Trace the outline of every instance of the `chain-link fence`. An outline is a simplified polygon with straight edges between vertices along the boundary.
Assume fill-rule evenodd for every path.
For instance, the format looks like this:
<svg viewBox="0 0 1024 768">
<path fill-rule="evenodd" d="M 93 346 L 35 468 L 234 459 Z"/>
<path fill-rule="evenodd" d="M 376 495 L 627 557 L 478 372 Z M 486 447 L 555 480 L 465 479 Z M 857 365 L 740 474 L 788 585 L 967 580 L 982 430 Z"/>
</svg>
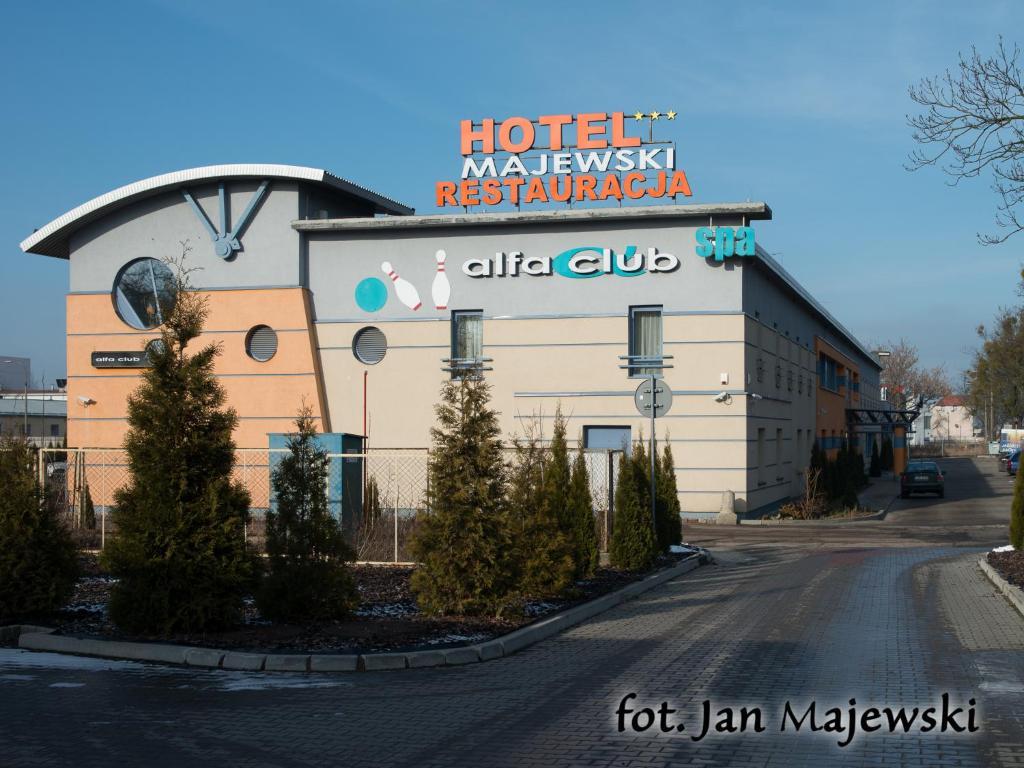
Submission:
<svg viewBox="0 0 1024 768">
<path fill-rule="evenodd" d="M 418 523 L 428 514 L 429 452 L 425 449 L 375 449 L 362 453 L 331 453 L 327 497 L 330 512 L 340 520 L 360 562 L 411 562 L 411 544 Z M 130 475 L 125 452 L 119 449 L 53 449 L 39 450 L 39 477 L 82 547 L 101 549 L 116 532 L 111 517 L 116 491 L 129 483 Z M 266 514 L 274 505 L 271 477 L 275 465 L 288 449 L 238 449 L 232 477 L 250 493 L 250 513 L 243 533 L 253 551 L 264 552 Z M 592 501 L 601 550 L 607 551 L 614 515 L 614 484 L 622 451 L 585 450 Z"/>
</svg>

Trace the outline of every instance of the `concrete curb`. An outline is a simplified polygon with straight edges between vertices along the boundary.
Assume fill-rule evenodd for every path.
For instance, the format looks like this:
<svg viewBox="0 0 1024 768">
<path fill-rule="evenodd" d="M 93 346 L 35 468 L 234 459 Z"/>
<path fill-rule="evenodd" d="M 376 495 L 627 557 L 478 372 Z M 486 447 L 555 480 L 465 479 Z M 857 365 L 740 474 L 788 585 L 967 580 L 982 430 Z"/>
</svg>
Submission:
<svg viewBox="0 0 1024 768">
<path fill-rule="evenodd" d="M 881 510 L 872 514 L 846 518 L 830 518 L 806 520 L 796 519 L 779 519 L 773 520 L 761 519 L 741 519 L 738 524 L 745 525 L 776 526 L 799 525 L 817 526 L 824 525 L 840 525 L 868 521 L 880 521 L 885 519 L 892 506 L 899 497 L 899 492 L 892 496 Z"/>
<path fill-rule="evenodd" d="M 1006 581 L 987 561 L 986 556 L 982 556 L 979 560 L 979 567 L 992 583 L 1008 600 L 1019 613 L 1024 617 L 1024 591 Z"/>
<path fill-rule="evenodd" d="M 517 652 L 585 621 L 711 561 L 710 553 L 702 551 L 626 587 L 546 618 L 502 636 L 470 646 L 394 653 L 292 655 L 247 653 L 197 647 L 84 639 L 52 634 L 54 630 L 40 627 L 15 625 L 5 628 L 13 642 L 15 627 L 18 633 L 18 646 L 27 650 L 63 653 L 75 655 L 257 672 L 344 672 L 410 669 L 443 666 L 458 666 L 497 659 Z"/>
</svg>

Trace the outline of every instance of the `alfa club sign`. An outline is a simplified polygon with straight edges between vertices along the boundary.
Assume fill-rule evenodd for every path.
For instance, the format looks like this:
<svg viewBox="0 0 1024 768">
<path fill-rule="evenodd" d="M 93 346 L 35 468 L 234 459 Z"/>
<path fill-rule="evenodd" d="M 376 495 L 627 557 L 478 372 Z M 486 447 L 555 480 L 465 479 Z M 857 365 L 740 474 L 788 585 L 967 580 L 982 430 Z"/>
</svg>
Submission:
<svg viewBox="0 0 1024 768">
<path fill-rule="evenodd" d="M 437 207 L 470 207 L 491 206 L 506 202 L 514 205 L 555 202 L 572 203 L 595 201 L 653 198 L 671 199 L 692 194 L 685 172 L 676 168 L 676 149 L 673 143 L 653 140 L 653 122 L 662 118 L 673 120 L 675 111 L 626 114 L 620 112 L 547 115 L 532 119 L 515 116 L 499 122 L 492 118 L 460 121 L 460 150 L 463 157 L 461 179 L 435 182 L 435 200 Z M 650 128 L 647 140 L 634 133 L 646 123 Z"/>
</svg>

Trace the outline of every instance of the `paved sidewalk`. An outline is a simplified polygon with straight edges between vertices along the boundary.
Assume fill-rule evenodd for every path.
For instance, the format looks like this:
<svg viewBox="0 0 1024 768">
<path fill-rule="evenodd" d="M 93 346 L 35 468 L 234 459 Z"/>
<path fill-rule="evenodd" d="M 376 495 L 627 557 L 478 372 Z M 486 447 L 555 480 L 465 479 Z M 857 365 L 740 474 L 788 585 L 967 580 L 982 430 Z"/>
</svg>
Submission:
<svg viewBox="0 0 1024 768">
<path fill-rule="evenodd" d="M 819 766 L 828 765 L 979 766 L 1024 764 L 1024 732 L 1016 710 L 1024 678 L 1024 622 L 987 582 L 975 565 L 979 550 L 925 547 L 804 549 L 767 547 L 695 571 L 523 653 L 487 664 L 341 677 L 196 671 L 0 650 L 0 764 L 87 767 L 111 765 L 281 767 L 343 764 L 427 768 L 457 766 L 663 766 L 678 765 Z M 647 707 L 669 702 L 693 729 L 706 698 L 718 705 L 758 706 L 774 714 L 785 700 L 843 707 L 849 699 L 895 705 L 931 705 L 944 691 L 959 700 L 979 697 L 984 731 L 971 737 L 946 734 L 864 735 L 842 750 L 833 734 L 718 734 L 696 743 L 685 733 L 617 733 L 614 709 L 622 697 L 631 691 Z"/>
<path fill-rule="evenodd" d="M 874 478 L 869 478 L 870 482 L 869 486 L 860 492 L 858 496 L 861 506 L 880 511 L 886 510 L 899 495 L 899 482 L 896 476 L 890 472 L 885 472 L 882 477 Z"/>
</svg>

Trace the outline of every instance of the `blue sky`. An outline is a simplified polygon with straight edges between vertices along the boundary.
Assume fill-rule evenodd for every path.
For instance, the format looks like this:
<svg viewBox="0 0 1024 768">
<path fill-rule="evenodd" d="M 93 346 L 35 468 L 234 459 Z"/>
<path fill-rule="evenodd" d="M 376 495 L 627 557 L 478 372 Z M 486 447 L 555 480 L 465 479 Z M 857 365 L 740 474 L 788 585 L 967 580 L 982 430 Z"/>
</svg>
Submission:
<svg viewBox="0 0 1024 768">
<path fill-rule="evenodd" d="M 181 168 L 225 162 L 275 162 L 322 167 L 428 212 L 433 209 L 433 181 L 458 176 L 458 120 L 474 117 L 671 108 L 680 113 L 671 130 L 698 202 L 766 200 L 776 219 L 758 226 L 758 240 L 866 344 L 902 336 L 919 347 L 923 363 L 944 364 L 956 377 L 968 363 L 977 324 L 989 321 L 999 306 L 1015 303 L 1024 234 L 997 248 L 978 245 L 975 233 L 992 230 L 996 199 L 984 178 L 952 188 L 936 169 L 907 173 L 902 166 L 911 147 L 907 85 L 955 64 L 957 53 L 973 44 L 991 51 L 998 36 L 1024 28 L 1024 4 L 1017 2 L 936 3 L 923 1 L 747 3 L 676 2 L 612 3 L 321 2 L 289 3 L 174 0 L 115 2 L 6 4 L 0 26 L 2 205 L 0 209 L 0 354 L 32 356 L 34 375 L 63 376 L 67 263 L 21 253 L 17 243 L 35 228 L 95 195 L 138 179 Z"/>
</svg>

